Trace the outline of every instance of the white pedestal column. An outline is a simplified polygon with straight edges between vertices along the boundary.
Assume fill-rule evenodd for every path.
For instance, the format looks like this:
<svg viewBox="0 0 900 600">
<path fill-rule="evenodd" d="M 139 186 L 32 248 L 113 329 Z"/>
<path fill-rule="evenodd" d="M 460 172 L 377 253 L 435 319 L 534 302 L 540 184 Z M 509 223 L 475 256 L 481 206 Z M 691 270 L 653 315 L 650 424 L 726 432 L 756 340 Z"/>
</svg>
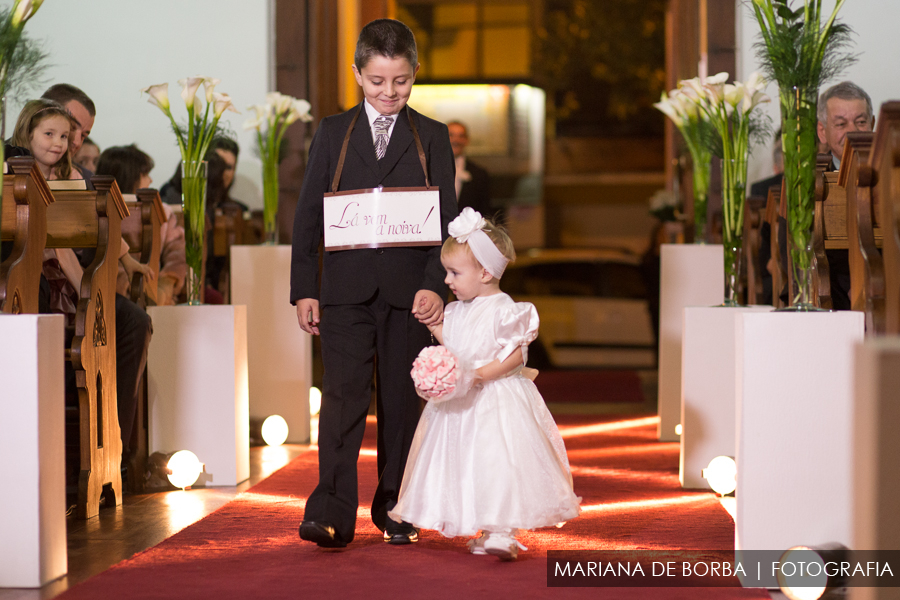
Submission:
<svg viewBox="0 0 900 600">
<path fill-rule="evenodd" d="M 851 546 L 852 504 L 853 359 L 855 345 L 864 338 L 864 313 L 847 311 L 826 313 L 787 313 L 745 314 L 739 317 L 736 344 L 737 365 L 736 378 L 738 421 L 737 439 L 736 550 L 780 550 L 799 545 L 820 545 L 833 542 Z"/>
<path fill-rule="evenodd" d="M 310 441 L 309 390 L 312 384 L 312 337 L 299 328 L 295 307 L 289 303 L 291 247 L 287 245 L 263 246 L 231 246 L 231 295 L 233 303 L 247 306 L 250 419 L 263 419 L 274 414 L 282 416 L 289 425 L 288 442 L 305 443 Z"/>
<path fill-rule="evenodd" d="M 664 244 L 661 248 L 661 272 L 660 303 L 658 412 L 660 419 L 658 434 L 661 441 L 677 441 L 679 438 L 674 428 L 679 424 L 681 408 L 681 386 L 683 309 L 688 306 L 714 306 L 724 302 L 724 254 L 722 245 Z"/>
<path fill-rule="evenodd" d="M 748 313 L 771 312 L 772 306 L 730 307 L 688 307 L 684 309 L 682 364 L 682 387 L 679 479 L 684 488 L 709 488 L 708 482 L 701 476 L 701 472 L 716 455 L 735 456 L 735 321 L 740 315 Z"/>
<path fill-rule="evenodd" d="M 37 588 L 67 573 L 67 560 L 65 506 L 64 399 L 64 317 L 60 315 L 0 315 L 0 395 L 0 456 L 4 457 L 4 493 L 0 494 L 0 587 Z"/>
<path fill-rule="evenodd" d="M 860 550 L 895 550 L 900 548 L 900 512 L 897 507 L 900 500 L 900 436 L 896 435 L 900 419 L 900 337 L 870 339 L 855 349 L 855 383 L 856 397 L 854 409 L 853 498 L 854 527 L 852 548 Z M 883 600 L 900 598 L 900 588 L 851 588 L 851 600 Z"/>
<path fill-rule="evenodd" d="M 168 453 L 180 450 L 191 450 L 207 468 L 196 485 L 232 486 L 249 478 L 249 434 L 246 307 L 237 305 L 165 306 L 148 308 L 154 330 L 148 355 L 149 399 L 149 451 Z"/>
</svg>

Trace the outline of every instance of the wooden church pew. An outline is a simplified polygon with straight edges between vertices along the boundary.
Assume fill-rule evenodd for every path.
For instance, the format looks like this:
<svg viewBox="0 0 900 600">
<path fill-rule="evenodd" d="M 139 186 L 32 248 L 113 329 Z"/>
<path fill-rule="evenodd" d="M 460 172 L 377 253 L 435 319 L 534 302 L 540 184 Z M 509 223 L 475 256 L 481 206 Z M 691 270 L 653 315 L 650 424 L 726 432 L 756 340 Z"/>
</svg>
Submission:
<svg viewBox="0 0 900 600">
<path fill-rule="evenodd" d="M 160 268 L 160 258 L 162 250 L 161 227 L 166 218 L 158 191 L 154 189 L 138 189 L 133 199 L 125 200 L 130 214 L 123 223 L 123 237 L 129 245 L 136 259 L 143 264 L 150 265 L 155 275 L 152 279 L 146 280 L 141 273 L 136 273 L 130 283 L 130 299 L 143 308 L 157 304 L 157 285 Z"/>
<path fill-rule="evenodd" d="M 0 240 L 12 242 L 13 249 L 10 255 L 0 266 L 0 312 L 11 314 L 36 314 L 38 310 L 38 294 L 47 230 L 46 212 L 54 199 L 33 159 L 29 157 L 15 157 L 8 160 L 9 173 L 3 176 L 3 196 Z"/>
<path fill-rule="evenodd" d="M 764 219 L 770 226 L 770 249 L 771 263 L 774 267 L 772 275 L 772 303 L 775 308 L 783 308 L 784 304 L 781 299 L 781 293 L 788 278 L 782 267 L 781 256 L 781 249 L 779 233 L 782 225 L 779 219 L 782 213 L 781 209 L 784 199 L 782 186 L 773 186 L 769 191 L 767 198 Z"/>
<path fill-rule="evenodd" d="M 122 503 L 121 458 L 122 448 L 116 401 L 116 369 L 115 304 L 117 269 L 121 235 L 121 222 L 129 213 L 113 177 L 96 175 L 92 180 L 95 190 L 58 190 L 53 192 L 54 202 L 48 206 L 46 247 L 51 248 L 97 248 L 94 260 L 84 271 L 79 293 L 73 338 L 66 357 L 72 361 L 75 374 L 79 408 L 80 436 L 80 469 L 78 489 L 77 516 L 83 519 L 98 515 L 101 495 L 106 496 L 108 506 Z"/>
<path fill-rule="evenodd" d="M 746 267 L 742 272 L 746 273 L 744 287 L 746 294 L 746 303 L 750 305 L 759 304 L 759 297 L 762 293 L 762 275 L 760 271 L 759 256 L 761 237 L 760 229 L 765 219 L 766 205 L 766 199 L 759 197 L 747 197 L 745 204 L 744 229 L 743 234 L 743 261 Z"/>
<path fill-rule="evenodd" d="M 851 309 L 866 313 L 866 335 L 878 335 L 884 333 L 884 273 L 881 253 L 882 239 L 877 207 L 873 205 L 870 183 L 873 171 L 868 163 L 874 132 L 852 132 L 847 134 L 837 184 L 845 189 L 847 204 L 848 259 L 849 263 L 851 287 L 850 293 Z"/>
<path fill-rule="evenodd" d="M 873 171 L 872 177 L 868 182 L 872 190 L 873 202 L 879 205 L 881 214 L 880 222 L 884 230 L 885 312 L 885 332 L 893 335 L 900 334 L 900 101 L 892 101 L 883 104 L 878 117 L 875 137 L 870 154 L 869 163 Z"/>
<path fill-rule="evenodd" d="M 150 266 L 156 276 L 152 280 L 146 281 L 142 273 L 136 273 L 130 284 L 130 299 L 143 309 L 157 304 L 157 283 L 159 278 L 162 243 L 161 236 L 161 226 L 165 221 L 165 215 L 157 189 L 138 189 L 135 196 L 138 199 L 125 201 L 131 214 L 126 219 L 137 221 L 122 227 L 134 233 L 125 237 L 131 248 L 139 253 L 139 261 Z M 147 471 L 149 454 L 148 421 L 148 384 L 146 366 L 140 385 L 134 425 L 130 441 L 131 455 L 128 461 L 128 477 L 125 484 L 129 492 L 137 494 L 145 491 L 145 480 L 144 475 Z"/>
<path fill-rule="evenodd" d="M 845 189 L 838 185 L 838 173 L 827 171 L 832 161 L 831 154 L 818 154 L 812 240 L 814 254 L 813 299 L 815 305 L 824 309 L 831 309 L 833 305 L 831 294 L 831 275 L 826 250 L 837 249 L 847 249 L 847 209 Z"/>
</svg>

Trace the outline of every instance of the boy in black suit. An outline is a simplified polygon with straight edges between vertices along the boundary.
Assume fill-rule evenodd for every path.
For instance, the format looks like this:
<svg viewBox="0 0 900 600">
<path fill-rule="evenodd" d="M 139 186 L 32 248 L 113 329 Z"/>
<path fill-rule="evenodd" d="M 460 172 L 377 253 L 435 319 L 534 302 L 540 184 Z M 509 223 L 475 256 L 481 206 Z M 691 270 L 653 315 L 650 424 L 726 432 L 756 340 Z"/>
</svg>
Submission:
<svg viewBox="0 0 900 600">
<path fill-rule="evenodd" d="M 420 403 L 410 376 L 412 362 L 430 338 L 426 325 L 441 321 L 446 290 L 439 246 L 398 247 L 325 251 L 320 287 L 317 255 L 323 235 L 323 194 L 331 190 L 345 138 L 350 130 L 338 191 L 425 186 L 426 180 L 415 139 L 417 133 L 425 155 L 431 185 L 440 187 L 441 240 L 447 237 L 447 224 L 457 215 L 454 163 L 447 127 L 408 108 L 407 103 L 418 67 L 415 37 L 406 24 L 384 18 L 365 25 L 359 37 L 353 70 L 366 100 L 346 113 L 322 119 L 313 141 L 294 222 L 290 302 L 296 305 L 301 330 L 321 336 L 325 372 L 319 426 L 319 482 L 307 502 L 299 537 L 325 547 L 342 547 L 353 540 L 358 502 L 357 463 L 369 405 L 373 368 L 377 363 L 378 485 L 372 504 L 372 518 L 390 544 L 407 544 L 418 540 L 412 524 L 393 522 L 386 514 L 396 503 L 407 457 L 418 419 Z"/>
</svg>

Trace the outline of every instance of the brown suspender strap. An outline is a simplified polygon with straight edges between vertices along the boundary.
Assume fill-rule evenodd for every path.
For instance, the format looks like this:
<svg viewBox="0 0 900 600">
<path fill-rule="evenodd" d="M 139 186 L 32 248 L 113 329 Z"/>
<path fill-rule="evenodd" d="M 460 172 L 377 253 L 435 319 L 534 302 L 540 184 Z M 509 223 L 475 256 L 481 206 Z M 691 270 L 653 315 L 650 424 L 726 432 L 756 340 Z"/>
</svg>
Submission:
<svg viewBox="0 0 900 600">
<path fill-rule="evenodd" d="M 362 110 L 363 106 L 361 103 L 349 126 L 343 141 L 335 174 L 332 185 L 332 193 L 337 193 L 343 168 L 351 134 Z"/>
<path fill-rule="evenodd" d="M 409 108 L 407 104 L 406 109 L 407 115 L 413 135 L 415 140 L 420 161 L 422 166 L 426 184 L 426 188 L 430 188 L 430 181 L 427 169 L 427 159 L 415 125 L 411 115 Z"/>
<path fill-rule="evenodd" d="M 331 188 L 331 193 L 337 193 L 349 143 L 351 134 L 363 108 L 361 103 L 349 126 L 343 141 L 335 174 Z M 406 107 L 407 115 L 416 145 L 418 154 L 425 178 L 426 185 L 426 189 L 430 189 L 430 180 L 427 169 L 427 159 L 421 141 L 407 105 Z"/>
</svg>

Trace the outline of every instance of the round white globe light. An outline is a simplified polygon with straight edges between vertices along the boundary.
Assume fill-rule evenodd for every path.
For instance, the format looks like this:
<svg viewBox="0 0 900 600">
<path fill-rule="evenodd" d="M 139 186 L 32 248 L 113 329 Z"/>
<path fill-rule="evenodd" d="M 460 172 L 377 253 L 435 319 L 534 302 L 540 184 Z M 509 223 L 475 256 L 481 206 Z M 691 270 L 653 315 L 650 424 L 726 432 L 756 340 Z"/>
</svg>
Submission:
<svg viewBox="0 0 900 600">
<path fill-rule="evenodd" d="M 268 446 L 280 446 L 286 441 L 289 431 L 288 425 L 284 418 L 278 415 L 271 415 L 265 419 L 262 425 L 261 432 L 263 439 Z"/>
<path fill-rule="evenodd" d="M 816 600 L 822 597 L 828 587 L 828 578 L 822 557 L 815 551 L 805 546 L 796 546 L 784 552 L 779 560 L 780 566 L 776 578 L 782 592 L 791 600 Z"/>
<path fill-rule="evenodd" d="M 703 477 L 706 478 L 711 488 L 717 493 L 723 496 L 735 491 L 736 485 L 736 463 L 732 457 L 724 456 L 718 456 L 711 460 L 707 468 L 703 470 Z"/>
<path fill-rule="evenodd" d="M 173 486 L 184 489 L 193 485 L 197 480 L 203 469 L 203 465 L 194 453 L 186 450 L 182 450 L 177 452 L 171 456 L 167 464 L 169 470 L 168 479 Z"/>
<path fill-rule="evenodd" d="M 310 414 L 313 415 L 319 414 L 321 406 L 322 394 L 320 390 L 315 387 L 311 387 L 309 393 L 309 398 Z"/>
</svg>

